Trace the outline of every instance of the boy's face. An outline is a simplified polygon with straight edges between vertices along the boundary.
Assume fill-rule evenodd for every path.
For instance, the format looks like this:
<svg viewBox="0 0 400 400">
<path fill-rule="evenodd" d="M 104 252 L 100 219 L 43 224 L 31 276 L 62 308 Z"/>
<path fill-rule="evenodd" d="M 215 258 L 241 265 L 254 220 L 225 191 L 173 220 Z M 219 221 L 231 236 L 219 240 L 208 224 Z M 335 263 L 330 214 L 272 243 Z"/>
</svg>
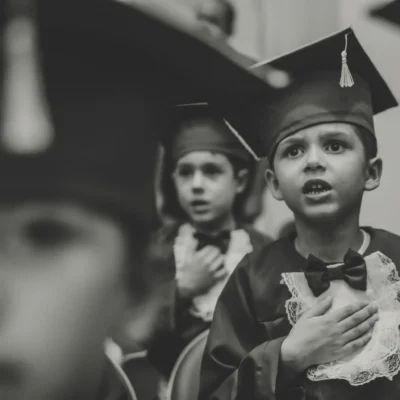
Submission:
<svg viewBox="0 0 400 400">
<path fill-rule="evenodd" d="M 247 178 L 247 170 L 239 171 L 236 175 L 233 166 L 226 156 L 224 155 L 207 151 L 193 151 L 182 157 L 178 161 L 174 173 L 174 180 L 178 197 L 179 203 L 190 219 L 196 225 L 211 224 L 232 215 L 235 197 L 245 189 Z"/>
<path fill-rule="evenodd" d="M 31 399 L 45 400 L 78 399 L 92 399 L 102 377 L 104 362 L 103 342 L 118 322 L 126 300 L 123 281 L 123 275 L 126 252 L 125 239 L 122 230 L 110 219 L 97 215 L 77 206 L 65 204 L 37 203 L 32 202 L 13 206 L 0 204 L 0 398 L 20 400 Z"/>
<path fill-rule="evenodd" d="M 275 153 L 274 164 L 274 171 L 268 170 L 266 174 L 269 185 L 275 198 L 279 200 L 284 200 L 295 215 L 306 221 L 332 221 L 342 216 L 356 213 L 358 215 L 364 190 L 372 190 L 379 186 L 382 164 L 380 159 L 366 160 L 363 144 L 354 127 L 343 123 L 328 123 L 318 125 L 302 130 L 280 142 Z"/>
</svg>

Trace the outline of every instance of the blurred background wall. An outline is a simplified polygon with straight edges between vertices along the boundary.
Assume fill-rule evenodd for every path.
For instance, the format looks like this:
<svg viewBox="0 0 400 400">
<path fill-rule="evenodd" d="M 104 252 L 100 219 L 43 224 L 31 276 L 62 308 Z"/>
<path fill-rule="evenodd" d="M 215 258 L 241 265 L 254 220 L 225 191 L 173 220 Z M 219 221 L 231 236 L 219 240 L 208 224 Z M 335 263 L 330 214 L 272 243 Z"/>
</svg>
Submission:
<svg viewBox="0 0 400 400">
<path fill-rule="evenodd" d="M 236 30 L 229 42 L 238 50 L 257 59 L 267 59 L 289 51 L 292 49 L 351 25 L 362 43 L 394 92 L 397 98 L 400 99 L 400 29 L 379 20 L 371 18 L 368 14 L 369 9 L 388 0 L 231 0 L 235 7 L 237 15 Z M 398 108 L 386 112 L 376 118 L 376 130 L 378 138 L 380 154 L 384 161 L 384 171 L 381 186 L 378 190 L 366 194 L 361 219 L 362 224 L 384 228 L 400 234 L 400 109 Z M 283 203 L 275 201 L 266 190 L 264 197 L 264 210 L 255 224 L 259 229 L 275 237 L 284 223 L 291 220 L 291 213 Z M 174 0 L 186 5 L 192 5 L 201 0 Z"/>
</svg>

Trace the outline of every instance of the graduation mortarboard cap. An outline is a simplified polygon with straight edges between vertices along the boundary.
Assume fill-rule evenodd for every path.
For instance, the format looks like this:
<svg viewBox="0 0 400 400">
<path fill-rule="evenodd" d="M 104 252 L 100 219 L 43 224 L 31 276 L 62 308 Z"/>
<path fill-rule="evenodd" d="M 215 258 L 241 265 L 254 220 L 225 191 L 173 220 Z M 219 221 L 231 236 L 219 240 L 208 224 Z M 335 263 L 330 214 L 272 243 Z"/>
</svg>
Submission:
<svg viewBox="0 0 400 400">
<path fill-rule="evenodd" d="M 2 99 L 1 105 L 0 160 L 1 198 L 64 197 L 68 196 L 113 209 L 148 224 L 154 218 L 154 177 L 158 140 L 168 121 L 172 104 L 222 96 L 234 97 L 253 96 L 263 90 L 262 81 L 244 68 L 248 61 L 222 43 L 214 42 L 197 31 L 196 26 L 147 2 L 131 1 L 132 5 L 112 0 L 20 0 L 7 2 L 2 0 L 0 16 L 3 56 L 0 63 Z"/>
<path fill-rule="evenodd" d="M 253 69 L 272 68 L 288 73 L 292 82 L 287 88 L 280 90 L 270 90 L 262 102 L 253 107 L 253 126 L 244 125 L 241 118 L 236 118 L 237 113 L 233 112 L 229 116 L 231 124 L 241 133 L 248 144 L 259 157 L 267 157 L 271 160 L 279 142 L 298 131 L 314 125 L 333 122 L 342 122 L 352 124 L 363 128 L 374 135 L 373 115 L 377 114 L 397 105 L 396 99 L 350 27 L 342 31 L 298 49 L 275 59 L 254 65 Z"/>
<path fill-rule="evenodd" d="M 372 10 L 371 11 L 371 15 L 377 17 L 381 18 L 394 24 L 395 24 L 400 27 L 400 0 L 394 0 L 384 4 L 385 5 L 379 7 Z"/>
<path fill-rule="evenodd" d="M 189 104 L 181 104 L 174 107 L 169 124 L 162 139 L 162 143 L 168 156 L 174 164 L 178 159 L 187 154 L 194 151 L 207 151 L 219 153 L 246 161 L 250 160 L 250 154 L 246 147 L 246 144 L 229 123 L 219 112 L 217 108 L 208 103 L 193 103 Z"/>
</svg>

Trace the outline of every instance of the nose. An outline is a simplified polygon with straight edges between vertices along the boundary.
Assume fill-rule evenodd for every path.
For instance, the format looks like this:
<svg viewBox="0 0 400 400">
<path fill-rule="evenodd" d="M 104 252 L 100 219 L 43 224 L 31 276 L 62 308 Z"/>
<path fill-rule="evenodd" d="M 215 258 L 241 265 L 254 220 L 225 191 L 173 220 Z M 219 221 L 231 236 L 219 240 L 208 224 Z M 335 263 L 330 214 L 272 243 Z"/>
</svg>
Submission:
<svg viewBox="0 0 400 400">
<path fill-rule="evenodd" d="M 325 170 L 325 158 L 323 153 L 319 146 L 315 145 L 313 145 L 308 148 L 307 152 L 306 157 L 305 171 L 307 171 Z"/>
<path fill-rule="evenodd" d="M 202 173 L 202 172 L 197 170 L 193 175 L 192 182 L 191 187 L 192 185 L 192 190 L 195 192 L 202 191 L 204 188 L 204 177 Z"/>
<path fill-rule="evenodd" d="M 43 83 L 38 54 L 36 25 L 33 17 L 34 11 L 30 7 L 21 9 L 17 5 L 22 2 L 16 2 L 12 8 L 5 31 L 4 42 L 5 67 L 2 100 L 1 133 L 1 145 L 7 151 L 20 154 L 35 153 L 46 150 L 50 144 L 53 138 L 52 126 L 50 122 L 48 107 L 43 87 Z"/>
</svg>

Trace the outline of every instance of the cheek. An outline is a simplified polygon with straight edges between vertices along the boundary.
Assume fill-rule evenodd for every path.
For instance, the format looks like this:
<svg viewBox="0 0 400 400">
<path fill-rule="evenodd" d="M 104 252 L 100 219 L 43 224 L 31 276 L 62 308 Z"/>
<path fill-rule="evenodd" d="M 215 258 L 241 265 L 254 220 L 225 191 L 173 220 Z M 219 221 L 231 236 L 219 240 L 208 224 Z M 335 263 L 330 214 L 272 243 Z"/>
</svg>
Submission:
<svg viewBox="0 0 400 400">
<path fill-rule="evenodd" d="M 364 158 L 361 157 L 356 159 L 352 158 L 347 159 L 342 162 L 337 162 L 335 166 L 337 173 L 337 178 L 340 183 L 345 187 L 353 190 L 359 188 L 363 188 L 365 183 L 366 175 L 366 167 Z"/>
<path fill-rule="evenodd" d="M 43 385 L 57 386 L 62 385 L 64 381 L 80 375 L 84 376 L 91 370 L 95 371 L 101 363 L 103 341 L 108 334 L 123 306 L 122 264 L 115 247 L 109 243 L 102 246 L 74 248 L 48 257 L 32 257 L 22 265 L 17 266 L 12 278 L 8 279 L 9 287 L 9 302 L 5 311 L 8 317 L 4 322 L 3 329 L 0 333 L 1 345 L 7 344 L 14 357 L 21 358 L 22 362 L 30 367 L 32 380 Z M 51 382 L 46 380 L 51 377 Z"/>
<path fill-rule="evenodd" d="M 190 186 L 187 184 L 179 183 L 175 183 L 175 188 L 176 194 L 179 200 L 183 202 L 187 201 L 187 199 L 191 193 Z"/>
<path fill-rule="evenodd" d="M 236 181 L 227 177 L 225 178 L 218 179 L 209 183 L 209 191 L 213 194 L 215 199 L 221 201 L 221 203 L 225 203 L 235 198 L 237 185 Z"/>
<path fill-rule="evenodd" d="M 286 163 L 275 170 L 275 174 L 278 185 L 279 190 L 284 193 L 286 192 L 290 193 L 297 189 L 299 185 L 300 180 L 299 179 L 299 167 L 295 161 L 291 161 L 290 163 Z"/>
</svg>

